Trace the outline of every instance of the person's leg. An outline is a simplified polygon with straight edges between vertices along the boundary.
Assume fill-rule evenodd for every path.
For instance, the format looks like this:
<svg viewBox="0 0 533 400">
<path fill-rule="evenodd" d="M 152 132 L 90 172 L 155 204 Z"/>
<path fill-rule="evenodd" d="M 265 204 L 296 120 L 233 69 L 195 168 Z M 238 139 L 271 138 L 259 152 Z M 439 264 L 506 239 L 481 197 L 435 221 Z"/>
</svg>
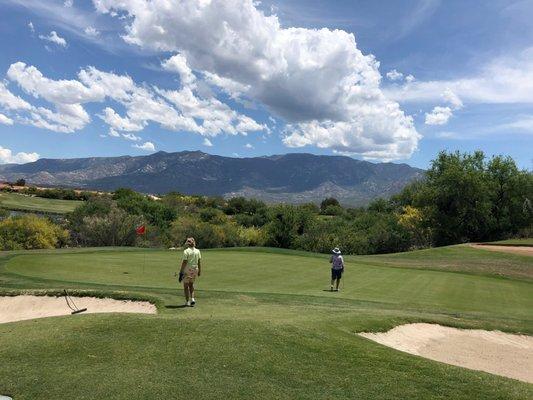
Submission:
<svg viewBox="0 0 533 400">
<path fill-rule="evenodd" d="M 184 289 L 184 293 L 186 301 L 187 303 L 189 300 L 189 286 L 187 281 L 184 281 L 183 285 Z"/>
<path fill-rule="evenodd" d="M 340 279 L 342 278 L 338 277 L 337 276 L 336 282 L 336 286 L 335 288 L 338 292 L 340 281 Z"/>
<path fill-rule="evenodd" d="M 195 304 L 194 289 L 194 282 L 190 282 L 189 286 L 189 290 L 191 302 L 192 306 L 193 305 Z"/>
</svg>

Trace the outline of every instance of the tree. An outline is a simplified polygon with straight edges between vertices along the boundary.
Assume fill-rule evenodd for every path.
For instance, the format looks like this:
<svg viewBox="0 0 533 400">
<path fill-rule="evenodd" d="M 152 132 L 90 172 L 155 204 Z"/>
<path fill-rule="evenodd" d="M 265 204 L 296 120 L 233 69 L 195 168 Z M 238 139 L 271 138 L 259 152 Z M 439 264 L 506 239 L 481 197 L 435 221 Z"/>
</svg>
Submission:
<svg viewBox="0 0 533 400">
<path fill-rule="evenodd" d="M 134 215 L 128 214 L 125 210 L 118 208 L 117 204 L 111 198 L 102 196 L 90 199 L 86 202 L 78 207 L 68 216 L 70 233 L 72 242 L 77 245 L 90 246 L 130 246 L 134 245 L 136 240 L 135 227 L 139 225 L 142 221 L 142 217 Z"/>
<path fill-rule="evenodd" d="M 533 197 L 533 175 L 525 171 L 519 171 L 513 159 L 509 157 L 496 156 L 491 159 L 487 166 L 487 171 L 494 224 L 490 235 L 494 238 L 514 234 L 521 228 L 531 226 L 533 221 L 531 213 L 524 207 L 524 203 Z"/>
<path fill-rule="evenodd" d="M 320 207 L 321 212 L 324 212 L 328 207 L 332 206 L 336 207 L 340 206 L 340 204 L 338 200 L 332 197 L 330 197 L 325 199 L 321 202 Z"/>
<path fill-rule="evenodd" d="M 493 223 L 488 181 L 485 172 L 485 157 L 483 152 L 478 151 L 472 154 L 451 153 L 441 152 L 433 162 L 427 173 L 425 196 L 421 201 L 431 210 L 437 245 L 444 245 L 469 241 L 477 241 L 486 239 Z"/>
<path fill-rule="evenodd" d="M 119 189 L 114 192 L 113 197 L 118 207 L 130 214 L 144 217 L 149 223 L 164 229 L 168 228 L 177 215 L 176 210 L 157 200 L 154 200 L 146 196 L 128 189 Z"/>
<path fill-rule="evenodd" d="M 21 178 L 19 179 L 15 182 L 15 186 L 20 186 L 24 187 L 26 184 L 26 183 L 25 179 Z"/>
<path fill-rule="evenodd" d="M 403 208 L 403 212 L 399 215 L 398 224 L 411 234 L 411 239 L 412 247 L 419 248 L 429 247 L 431 244 L 432 236 L 432 232 L 423 209 L 418 208 L 408 205 Z"/>
<path fill-rule="evenodd" d="M 267 244 L 272 246 L 286 248 L 292 248 L 295 246 L 297 237 L 305 233 L 306 229 L 310 226 L 315 218 L 315 215 L 306 207 L 301 207 L 289 205 L 279 205 L 272 207 L 270 214 L 270 223 L 266 225 Z"/>
</svg>

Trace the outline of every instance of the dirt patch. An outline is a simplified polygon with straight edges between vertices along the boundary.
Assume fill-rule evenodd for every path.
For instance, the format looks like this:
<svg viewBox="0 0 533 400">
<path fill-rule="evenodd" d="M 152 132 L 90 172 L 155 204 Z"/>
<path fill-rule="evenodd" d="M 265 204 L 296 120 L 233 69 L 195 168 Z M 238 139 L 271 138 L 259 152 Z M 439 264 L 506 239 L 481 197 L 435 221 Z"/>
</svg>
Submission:
<svg viewBox="0 0 533 400">
<path fill-rule="evenodd" d="M 447 327 L 435 324 L 416 323 L 398 326 L 386 333 L 360 333 L 360 335 L 381 344 L 412 354 L 442 362 L 475 370 L 483 371 L 527 382 L 533 383 L 533 336 L 509 334 L 498 331 L 472 330 L 467 330 Z"/>
<path fill-rule="evenodd" d="M 6 297 L 0 297 L 0 323 L 4 323 L 25 320 L 55 316 L 70 315 L 72 310 L 68 307 L 64 297 L 37 296 L 25 295 Z M 155 306 L 148 302 L 122 300 L 118 300 L 107 298 L 83 297 L 71 297 L 78 308 L 88 308 L 83 314 L 90 313 L 142 313 L 153 314 L 157 311 Z"/>
<path fill-rule="evenodd" d="M 470 244 L 471 247 L 492 251 L 511 253 L 515 254 L 533 256 L 533 246 L 518 246 L 496 245 L 474 244 Z"/>
</svg>

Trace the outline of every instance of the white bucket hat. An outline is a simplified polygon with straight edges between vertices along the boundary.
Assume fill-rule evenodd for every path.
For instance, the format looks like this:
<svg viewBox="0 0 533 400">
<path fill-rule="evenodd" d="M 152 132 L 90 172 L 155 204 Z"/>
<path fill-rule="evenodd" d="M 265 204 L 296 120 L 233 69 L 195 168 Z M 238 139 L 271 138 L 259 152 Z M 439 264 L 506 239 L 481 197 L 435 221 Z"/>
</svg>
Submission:
<svg viewBox="0 0 533 400">
<path fill-rule="evenodd" d="M 338 255 L 342 253 L 341 252 L 339 248 L 337 247 L 335 247 L 332 251 L 333 253 Z"/>
</svg>

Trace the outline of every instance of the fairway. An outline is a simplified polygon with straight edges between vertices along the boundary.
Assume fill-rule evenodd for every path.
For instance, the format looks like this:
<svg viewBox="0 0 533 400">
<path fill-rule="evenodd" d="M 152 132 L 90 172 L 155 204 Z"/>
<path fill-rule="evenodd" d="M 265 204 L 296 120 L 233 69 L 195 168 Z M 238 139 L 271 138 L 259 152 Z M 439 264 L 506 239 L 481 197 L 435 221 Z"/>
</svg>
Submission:
<svg viewBox="0 0 533 400">
<path fill-rule="evenodd" d="M 44 213 L 61 214 L 72 212 L 75 208 L 83 203 L 82 201 L 72 200 L 51 199 L 31 196 L 14 193 L 6 193 L 2 192 L 0 195 L 0 207 L 10 210 L 19 211 L 27 211 Z"/>
<path fill-rule="evenodd" d="M 405 322 L 435 322 L 451 326 L 533 333 L 533 283 L 531 279 L 532 259 L 500 253 L 485 252 L 463 246 L 386 256 L 348 257 L 343 289 L 338 293 L 330 293 L 328 256 L 300 252 L 268 249 L 224 249 L 203 251 L 204 272 L 198 283 L 197 308 L 180 308 L 183 301 L 174 276 L 182 253 L 178 251 L 128 249 L 83 249 L 31 252 L 6 252 L 0 260 L 0 284 L 4 291 L 69 289 L 85 291 L 94 295 L 145 298 L 158 302 L 159 315 L 81 315 L 0 324 L 0 359 L 11 361 L 0 363 L 0 394 L 9 394 L 18 399 L 72 398 L 145 399 L 175 398 L 214 399 L 344 399 L 348 398 L 377 399 L 415 398 L 420 399 L 525 399 L 533 397 L 533 385 L 489 374 L 443 364 L 393 350 L 357 336 L 355 332 L 385 330 Z"/>
</svg>

